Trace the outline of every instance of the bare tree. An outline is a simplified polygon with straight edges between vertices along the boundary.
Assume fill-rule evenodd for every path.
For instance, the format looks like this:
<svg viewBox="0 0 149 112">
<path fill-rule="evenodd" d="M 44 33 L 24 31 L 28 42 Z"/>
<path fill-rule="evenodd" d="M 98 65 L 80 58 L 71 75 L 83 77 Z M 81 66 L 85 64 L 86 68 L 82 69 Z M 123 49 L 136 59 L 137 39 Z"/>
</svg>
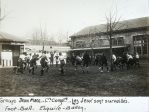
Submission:
<svg viewBox="0 0 149 112">
<path fill-rule="evenodd" d="M 94 44 L 95 40 L 94 42 L 93 31 L 95 29 L 89 29 L 88 35 L 91 40 L 90 41 L 89 45 L 91 49 L 91 62 L 93 62 L 94 52 Z"/>
<path fill-rule="evenodd" d="M 51 34 L 49 35 L 46 30 L 47 29 L 44 29 L 41 27 L 37 29 L 33 31 L 33 32 L 31 36 L 32 39 L 31 42 L 32 45 L 42 45 L 42 50 L 44 50 L 45 46 L 45 45 L 49 45 L 49 46 L 53 45 L 57 45 L 57 43 L 56 43 L 54 38 L 55 36 Z"/>
<path fill-rule="evenodd" d="M 43 46 L 42 50 L 44 51 L 45 44 L 49 43 L 48 42 L 48 35 L 46 31 L 46 29 L 43 29 L 40 25 L 40 28 L 35 30 L 32 34 L 31 37 L 32 39 L 31 44 L 36 45 L 42 45 Z"/>
<path fill-rule="evenodd" d="M 36 32 L 33 32 L 32 36 L 32 40 L 31 44 L 36 45 L 40 44 L 38 42 L 38 31 L 34 31 Z"/>
<path fill-rule="evenodd" d="M 113 54 L 112 47 L 112 36 L 113 36 L 115 31 L 119 30 L 119 29 L 125 25 L 121 24 L 122 25 L 119 24 L 121 17 L 118 17 L 117 15 L 117 11 L 112 13 L 111 11 L 108 16 L 106 14 L 106 31 L 107 37 L 109 41 L 110 51 L 110 63 L 111 71 L 113 71 L 113 67 L 112 54 Z"/>
<path fill-rule="evenodd" d="M 67 41 L 68 35 L 68 33 L 65 33 L 59 32 L 58 37 L 58 42 L 61 46 L 63 42 L 64 44 L 64 41 Z"/>
<path fill-rule="evenodd" d="M 40 27 L 40 35 L 43 45 L 42 51 L 44 51 L 45 43 L 45 41 L 47 37 L 46 38 L 47 34 L 46 29 L 42 29 L 42 27 Z"/>
</svg>

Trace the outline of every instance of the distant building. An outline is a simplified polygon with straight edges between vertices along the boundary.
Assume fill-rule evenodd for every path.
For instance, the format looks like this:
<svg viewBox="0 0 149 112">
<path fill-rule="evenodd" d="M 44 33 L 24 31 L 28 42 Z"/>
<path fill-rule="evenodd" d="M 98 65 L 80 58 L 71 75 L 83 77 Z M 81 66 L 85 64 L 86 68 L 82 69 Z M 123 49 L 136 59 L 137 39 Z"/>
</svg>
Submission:
<svg viewBox="0 0 149 112">
<path fill-rule="evenodd" d="M 118 22 L 117 26 L 117 30 L 114 30 L 112 38 L 112 45 L 113 53 L 114 51 L 117 55 L 121 55 L 124 51 L 132 53 L 137 52 L 139 53 L 141 57 L 148 57 L 149 53 L 149 17 L 141 17 L 143 18 L 139 18 L 128 20 L 126 20 Z M 99 52 L 105 52 L 107 56 L 108 54 L 109 56 L 109 41 L 107 37 L 107 33 L 106 24 L 102 24 L 100 25 L 99 25 L 87 27 L 78 32 L 71 36 L 70 35 L 71 41 L 71 47 L 74 52 L 83 52 L 87 50 L 91 52 L 92 49 L 94 51 L 94 53 Z"/>
<path fill-rule="evenodd" d="M 54 45 L 56 46 L 49 45 L 45 45 L 44 48 L 44 49 L 47 53 L 54 52 L 58 52 L 56 53 L 61 52 L 68 52 L 70 49 L 70 47 L 65 45 L 66 46 L 60 46 L 56 45 L 58 46 Z M 29 53 L 37 53 L 42 52 L 43 46 L 41 45 L 25 45 L 25 51 Z"/>
<path fill-rule="evenodd" d="M 24 52 L 24 46 L 25 40 L 22 39 L 17 37 L 10 34 L 4 33 L 5 32 L 0 32 L 0 66 L 4 67 L 7 66 L 16 66 L 17 64 L 17 60 L 20 54 Z"/>
</svg>

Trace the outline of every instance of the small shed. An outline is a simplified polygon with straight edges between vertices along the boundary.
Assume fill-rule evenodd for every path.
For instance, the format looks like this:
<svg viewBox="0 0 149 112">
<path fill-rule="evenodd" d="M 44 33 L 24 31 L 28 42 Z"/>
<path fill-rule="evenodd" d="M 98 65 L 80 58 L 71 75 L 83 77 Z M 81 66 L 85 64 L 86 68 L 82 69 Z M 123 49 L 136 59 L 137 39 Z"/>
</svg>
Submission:
<svg viewBox="0 0 149 112">
<path fill-rule="evenodd" d="M 16 66 L 17 64 L 17 60 L 19 56 L 23 51 L 24 53 L 24 45 L 26 41 L 23 39 L 7 33 L 1 32 L 0 33 L 0 66 L 3 67 Z"/>
</svg>

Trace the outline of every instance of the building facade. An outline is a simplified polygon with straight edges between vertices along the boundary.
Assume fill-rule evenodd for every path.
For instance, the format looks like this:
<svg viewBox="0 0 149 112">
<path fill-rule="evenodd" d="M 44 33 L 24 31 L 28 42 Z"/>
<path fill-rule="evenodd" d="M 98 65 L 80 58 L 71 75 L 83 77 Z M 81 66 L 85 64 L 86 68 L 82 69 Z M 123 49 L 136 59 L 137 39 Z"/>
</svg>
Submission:
<svg viewBox="0 0 149 112">
<path fill-rule="evenodd" d="M 25 40 L 19 38 L 12 35 L 6 33 L 0 32 L 0 66 L 3 67 L 16 66 L 17 64 L 18 56 L 19 58 L 20 54 L 24 52 L 24 46 Z"/>
<path fill-rule="evenodd" d="M 137 52 L 139 53 L 141 57 L 149 57 L 149 17 L 142 17 L 144 18 L 139 18 L 128 20 L 123 21 L 119 21 L 116 27 L 118 28 L 112 31 L 112 48 L 114 53 L 118 55 L 120 55 L 124 52 L 128 52 L 134 54 L 132 53 Z M 94 51 L 93 52 L 95 53 L 100 52 L 105 52 L 106 55 L 109 55 L 109 47 L 110 49 L 109 39 L 107 35 L 107 26 L 106 24 L 102 24 L 100 25 L 99 25 L 87 27 L 78 32 L 71 36 L 70 35 L 71 41 L 71 47 L 74 52 L 83 52 L 87 50 L 90 52 Z"/>
</svg>

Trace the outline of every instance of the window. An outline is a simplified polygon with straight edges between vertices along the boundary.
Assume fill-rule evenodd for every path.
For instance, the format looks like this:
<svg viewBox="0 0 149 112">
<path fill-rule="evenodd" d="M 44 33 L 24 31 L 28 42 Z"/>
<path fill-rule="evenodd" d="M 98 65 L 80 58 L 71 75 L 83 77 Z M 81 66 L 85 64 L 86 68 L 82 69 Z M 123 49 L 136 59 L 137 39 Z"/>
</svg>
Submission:
<svg viewBox="0 0 149 112">
<path fill-rule="evenodd" d="M 98 46 L 108 46 L 109 44 L 109 40 L 107 39 L 99 39 L 99 43 L 100 45 Z"/>
<path fill-rule="evenodd" d="M 133 37 L 134 42 L 134 46 L 141 46 L 142 41 L 141 43 L 142 38 L 140 36 L 137 36 Z"/>
<path fill-rule="evenodd" d="M 124 38 L 122 37 L 118 37 L 116 38 L 112 38 L 112 45 L 115 46 L 120 46 L 124 45 Z"/>
<path fill-rule="evenodd" d="M 83 41 L 77 41 L 76 44 L 76 48 L 81 48 L 85 47 L 85 42 Z"/>
<path fill-rule="evenodd" d="M 145 54 L 149 53 L 148 52 L 149 40 L 146 35 L 136 35 L 138 36 L 134 36 L 133 39 L 134 48 L 135 52 L 137 52 L 142 55 Z"/>
<path fill-rule="evenodd" d="M 118 46 L 123 45 L 124 45 L 124 38 L 122 37 L 118 37 L 117 40 L 117 44 Z"/>
<path fill-rule="evenodd" d="M 112 38 L 112 45 L 115 46 L 117 45 L 117 39 L 116 38 Z"/>
<path fill-rule="evenodd" d="M 108 46 L 109 44 L 109 40 L 108 39 L 104 39 L 103 42 L 103 46 Z"/>
</svg>

